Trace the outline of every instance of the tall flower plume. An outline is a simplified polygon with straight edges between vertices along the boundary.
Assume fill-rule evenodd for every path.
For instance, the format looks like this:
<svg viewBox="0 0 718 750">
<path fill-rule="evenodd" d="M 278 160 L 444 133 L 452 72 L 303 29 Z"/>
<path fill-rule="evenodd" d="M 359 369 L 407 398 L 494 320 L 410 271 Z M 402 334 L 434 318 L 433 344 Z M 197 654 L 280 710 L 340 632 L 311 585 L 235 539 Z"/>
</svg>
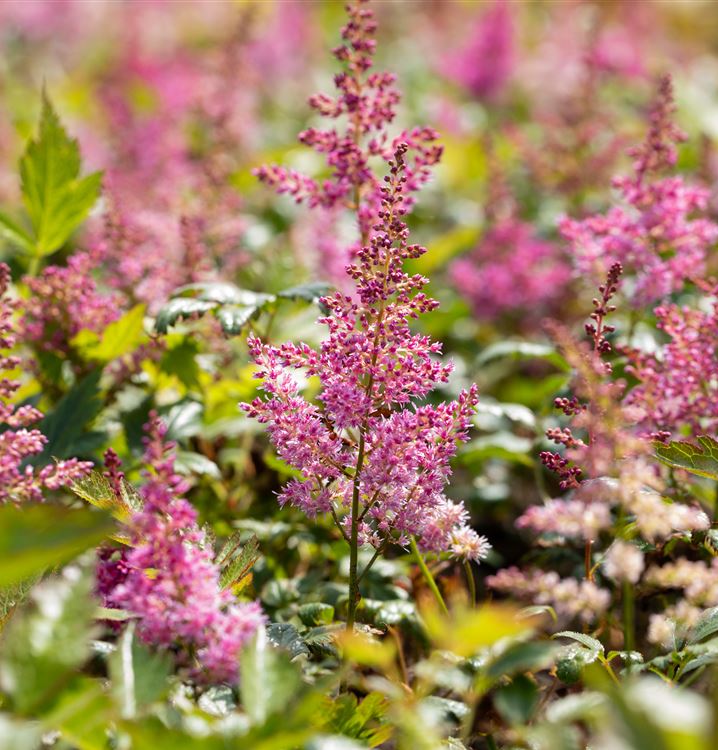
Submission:
<svg viewBox="0 0 718 750">
<path fill-rule="evenodd" d="M 198 524 L 196 511 L 182 495 L 188 488 L 186 481 L 174 471 L 173 444 L 165 441 L 166 428 L 156 415 L 152 415 L 145 440 L 146 482 L 141 491 L 144 507 L 130 522 L 132 548 L 116 559 L 107 554 L 101 555 L 98 577 L 100 592 L 109 606 L 126 609 L 138 616 L 137 632 L 144 641 L 158 647 L 172 649 L 199 680 L 216 682 L 237 680 L 239 650 L 266 621 L 258 602 L 239 603 L 229 589 L 220 587 L 220 572 L 215 562 L 210 542 Z"/>
<path fill-rule="evenodd" d="M 330 313 L 320 320 L 330 331 L 318 352 L 304 344 L 267 345 L 254 336 L 248 340 L 266 396 L 243 406 L 248 415 L 268 425 L 269 434 L 281 458 L 301 472 L 280 494 L 279 503 L 295 505 L 311 516 L 329 512 L 350 546 L 350 588 L 348 625 L 352 624 L 358 596 L 357 549 L 360 543 L 372 544 L 378 554 L 391 543 L 405 546 L 414 538 L 423 550 L 454 552 L 465 559 L 481 559 L 488 551 L 488 542 L 468 527 L 465 507 L 446 499 L 443 491 L 451 473 L 449 463 L 458 441 L 465 439 L 478 396 L 474 385 L 454 402 L 440 405 L 414 404 L 439 384 L 447 382 L 451 368 L 437 360 L 441 344 L 411 331 L 409 322 L 438 305 L 422 291 L 427 279 L 404 272 L 403 261 L 423 255 L 425 248 L 408 243 L 408 229 L 403 219 L 413 202 L 413 193 L 427 177 L 424 141 L 406 133 L 391 142 L 384 127 L 393 118 L 393 75 L 370 74 L 365 91 L 362 75 L 370 67 L 375 25 L 371 12 L 358 3 L 349 7 L 349 22 L 342 33 L 347 43 L 334 54 L 348 64 L 348 72 L 336 77 L 342 94 L 338 101 L 314 97 L 328 115 L 350 114 L 346 137 L 332 131 L 314 132 L 302 140 L 326 150 L 335 168 L 334 179 L 321 186 L 305 181 L 278 167 L 260 170 L 259 177 L 293 193 L 312 202 L 354 201 L 362 244 L 346 273 L 356 284 L 353 296 L 337 293 L 322 300 Z M 293 370 L 318 377 L 322 387 L 316 404 L 305 399 Z M 388 172 L 382 179 L 369 169 L 368 154 L 383 156 Z M 361 146 L 361 136 L 372 134 L 367 150 Z"/>
<path fill-rule="evenodd" d="M 7 374 L 15 369 L 20 365 L 20 359 L 10 353 L 17 343 L 12 320 L 18 304 L 8 298 L 10 279 L 10 268 L 5 264 L 0 264 L 0 370 L 5 374 L 0 381 L 0 422 L 6 427 L 0 434 L 0 502 L 43 501 L 43 490 L 55 490 L 70 483 L 84 474 L 91 468 L 91 464 L 73 459 L 57 462 L 35 471 L 31 465 L 24 463 L 27 459 L 42 452 L 47 440 L 44 434 L 32 426 L 42 418 L 42 413 L 31 405 L 16 407 L 12 402 L 12 398 L 21 385 Z"/>
<path fill-rule="evenodd" d="M 629 152 L 633 159 L 633 175 L 613 179 L 623 203 L 612 207 L 606 213 L 590 216 L 582 220 L 563 219 L 560 227 L 564 237 L 570 242 L 582 273 L 603 275 L 614 262 L 621 262 L 627 270 L 635 274 L 635 287 L 632 296 L 637 305 L 662 299 L 683 288 L 686 280 L 700 279 L 705 271 L 706 252 L 718 237 L 718 226 L 712 220 L 695 215 L 706 210 L 710 191 L 702 187 L 688 184 L 679 176 L 659 176 L 675 165 L 677 154 L 676 145 L 686 138 L 671 120 L 675 109 L 670 76 L 665 76 L 660 83 L 658 95 L 650 114 L 651 125 L 645 143 Z"/>
</svg>

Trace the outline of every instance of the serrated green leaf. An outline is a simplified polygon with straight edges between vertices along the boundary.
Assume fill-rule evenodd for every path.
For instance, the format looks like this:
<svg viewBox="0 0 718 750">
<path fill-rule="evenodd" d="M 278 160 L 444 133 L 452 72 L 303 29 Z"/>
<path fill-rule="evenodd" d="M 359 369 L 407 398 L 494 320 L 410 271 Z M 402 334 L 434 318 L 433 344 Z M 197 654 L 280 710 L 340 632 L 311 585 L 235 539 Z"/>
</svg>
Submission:
<svg viewBox="0 0 718 750">
<path fill-rule="evenodd" d="M 317 282 L 311 282 L 291 287 L 278 292 L 277 297 L 293 300 L 301 300 L 315 304 L 323 297 L 327 295 L 331 292 L 332 288 L 330 284 L 321 281 Z"/>
<path fill-rule="evenodd" d="M 222 305 L 216 309 L 215 315 L 224 333 L 228 335 L 235 335 L 239 334 L 249 321 L 257 317 L 262 308 L 258 306 Z"/>
<path fill-rule="evenodd" d="M 222 566 L 220 578 L 220 583 L 222 588 L 239 585 L 250 573 L 253 566 L 260 557 L 257 537 L 253 536 L 242 545 L 239 545 L 239 531 L 228 540 L 217 559 L 217 564 Z"/>
<path fill-rule="evenodd" d="M 219 303 L 191 298 L 173 298 L 162 307 L 158 313 L 155 320 L 155 330 L 160 333 L 165 334 L 171 326 L 175 325 L 179 320 L 188 318 L 196 314 L 201 315 L 216 308 Z"/>
<path fill-rule="evenodd" d="M 190 284 L 180 287 L 173 292 L 173 297 L 190 298 L 195 298 L 199 300 L 215 302 L 221 305 L 236 305 L 242 307 L 261 307 L 276 300 L 275 295 L 243 289 L 227 282 L 207 282 Z"/>
<path fill-rule="evenodd" d="M 21 186 L 24 200 L 34 231 L 33 254 L 41 257 L 51 254 L 61 247 L 85 218 L 98 198 L 102 174 L 97 172 L 80 179 L 80 153 L 77 141 L 68 136 L 48 98 L 44 95 L 38 135 L 28 143 L 20 162 Z"/>
<path fill-rule="evenodd" d="M 95 370 L 72 388 L 58 403 L 54 410 L 47 414 L 37 427 L 47 436 L 47 442 L 42 452 L 31 459 L 30 463 L 36 466 L 46 466 L 53 458 L 64 459 L 84 454 L 78 448 L 78 443 L 84 436 L 87 426 L 97 415 L 102 407 L 99 385 L 101 370 Z"/>
<path fill-rule="evenodd" d="M 109 512 L 117 519 L 122 522 L 128 521 L 132 514 L 137 509 L 127 503 L 126 499 L 122 496 L 118 497 L 106 477 L 99 472 L 93 470 L 87 475 L 75 481 L 69 488 L 73 493 L 93 506 Z"/>
<path fill-rule="evenodd" d="M 603 654 L 605 649 L 601 642 L 594 638 L 585 634 L 572 631 L 562 631 L 551 636 L 554 638 L 566 638 L 571 639 L 580 643 L 590 650 L 598 653 Z"/>
<path fill-rule="evenodd" d="M 320 602 L 310 602 L 299 606 L 298 615 L 303 624 L 308 627 L 330 624 L 334 618 L 334 607 L 328 604 Z"/>
<path fill-rule="evenodd" d="M 4 691 L 12 696 L 14 707 L 22 714 L 30 713 L 42 704 L 49 703 L 57 692 L 62 689 L 62 678 L 71 673 L 89 657 L 95 605 L 91 597 L 93 582 L 91 576 L 81 574 L 77 568 L 71 568 L 61 576 L 50 578 L 34 589 L 30 603 L 12 619 L 5 632 L 1 657 L 0 680 Z"/>
<path fill-rule="evenodd" d="M 653 447 L 657 458 L 665 464 L 674 468 L 678 468 L 703 477 L 718 480 L 718 441 L 708 436 L 697 436 L 698 446 L 684 441 L 672 441 L 667 444 L 655 442 Z"/>
<path fill-rule="evenodd" d="M 49 568 L 68 561 L 87 549 L 98 545 L 114 531 L 115 524 L 106 514 L 88 509 L 71 509 L 47 505 L 39 505 L 20 509 L 10 506 L 0 508 L 0 586 L 16 584 Z"/>
<path fill-rule="evenodd" d="M 276 646 L 289 652 L 292 658 L 300 656 L 309 656 L 310 650 L 296 626 L 290 623 L 271 623 L 267 628 L 267 635 L 270 641 Z"/>
</svg>

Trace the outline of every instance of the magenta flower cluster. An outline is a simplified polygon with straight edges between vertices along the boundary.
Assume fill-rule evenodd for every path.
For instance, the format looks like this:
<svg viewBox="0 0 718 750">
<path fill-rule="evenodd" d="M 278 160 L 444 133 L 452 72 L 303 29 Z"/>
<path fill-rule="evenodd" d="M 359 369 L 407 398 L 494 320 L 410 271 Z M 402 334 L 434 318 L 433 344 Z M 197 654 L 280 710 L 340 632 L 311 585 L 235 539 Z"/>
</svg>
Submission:
<svg viewBox="0 0 718 750">
<path fill-rule="evenodd" d="M 476 316 L 483 319 L 492 319 L 502 314 L 512 314 L 529 310 L 535 315 L 538 309 L 545 309 L 561 297 L 562 292 L 572 277 L 572 271 L 562 256 L 558 245 L 536 236 L 533 226 L 512 217 L 497 223 L 489 229 L 477 247 L 466 256 L 455 261 L 450 268 L 450 275 L 457 289 L 470 303 Z"/>
<path fill-rule="evenodd" d="M 297 506 L 310 516 L 330 512 L 353 550 L 357 543 L 368 543 L 380 550 L 391 542 L 406 546 L 413 536 L 424 550 L 456 552 L 465 559 L 481 560 L 489 549 L 486 540 L 468 527 L 465 507 L 450 501 L 443 494 L 457 442 L 465 439 L 477 400 L 475 385 L 451 404 L 415 405 L 438 385 L 447 382 L 451 367 L 439 362 L 440 344 L 411 330 L 409 322 L 438 305 L 421 291 L 427 279 L 404 272 L 403 261 L 420 257 L 426 249 L 409 243 L 404 217 L 441 152 L 430 129 L 413 129 L 391 139 L 386 130 L 399 98 L 392 75 L 370 72 L 376 26 L 372 12 L 360 1 L 348 7 L 349 21 L 343 30 L 344 44 L 334 51 L 346 69 L 336 77 L 339 97 L 313 96 L 310 104 L 325 117 L 347 116 L 346 132 L 311 129 L 299 138 L 325 155 L 333 175 L 322 184 L 277 165 L 258 169 L 258 177 L 298 200 L 326 207 L 346 206 L 357 214 L 360 238 L 354 261 L 346 270 L 355 287 L 351 296 L 337 293 L 322 300 L 330 313 L 321 320 L 330 333 L 318 352 L 303 344 L 267 345 L 254 336 L 248 340 L 266 396 L 242 406 L 249 415 L 266 424 L 279 456 L 302 474 L 283 489 L 279 503 Z M 318 377 L 322 387 L 316 404 L 302 397 L 301 374 Z M 389 173 L 383 177 L 369 166 L 372 157 L 382 157 Z"/>
<path fill-rule="evenodd" d="M 197 679 L 216 682 L 237 680 L 239 650 L 266 621 L 258 602 L 239 603 L 229 589 L 222 589 L 210 541 L 197 522 L 197 511 L 181 496 L 188 488 L 186 481 L 174 471 L 173 444 L 165 442 L 166 428 L 154 414 L 148 426 L 145 441 L 146 482 L 142 489 L 143 508 L 130 522 L 132 548 L 118 560 L 106 560 L 100 564 L 99 587 L 107 605 L 130 611 L 138 617 L 137 632 L 144 641 L 158 647 L 172 649 Z"/>
<path fill-rule="evenodd" d="M 20 366 L 21 360 L 10 353 L 17 343 L 12 320 L 19 304 L 8 298 L 11 277 L 9 266 L 0 263 L 0 370 L 5 374 L 0 380 L 0 422 L 7 427 L 0 433 L 0 503 L 10 502 L 19 503 L 25 501 L 42 502 L 44 490 L 56 490 L 71 483 L 86 473 L 93 465 L 74 459 L 59 461 L 36 470 L 29 464 L 25 463 L 27 459 L 42 452 L 48 440 L 39 429 L 32 428 L 44 415 L 34 407 L 29 405 L 16 406 L 12 399 L 21 384 L 9 374 Z"/>
<path fill-rule="evenodd" d="M 376 42 L 374 38 L 376 23 L 372 12 L 361 0 L 347 7 L 349 21 L 342 30 L 343 44 L 333 51 L 345 69 L 334 77 L 338 95 L 334 97 L 321 93 L 310 97 L 309 104 L 320 115 L 331 120 L 342 118 L 346 121 L 345 130 L 310 128 L 300 133 L 299 140 L 323 156 L 331 175 L 322 181 L 278 165 L 262 166 L 254 172 L 263 182 L 274 187 L 278 193 L 291 195 L 297 203 L 306 202 L 311 208 L 322 209 L 331 213 L 341 209 L 348 209 L 356 213 L 360 237 L 360 243 L 345 253 L 345 262 L 369 240 L 377 223 L 382 200 L 381 179 L 370 165 L 377 157 L 386 161 L 390 160 L 400 143 L 408 146 L 404 168 L 404 207 L 409 208 L 413 203 L 413 195 L 429 179 L 431 167 L 438 162 L 443 149 L 436 143 L 438 135 L 432 128 L 420 127 L 404 130 L 395 137 L 388 136 L 387 127 L 394 120 L 400 95 L 395 86 L 395 75 L 387 72 L 371 72 Z"/>
<path fill-rule="evenodd" d="M 651 113 L 651 126 L 646 143 L 630 152 L 634 159 L 632 176 L 615 178 L 614 184 L 622 200 L 622 205 L 613 206 L 607 213 L 590 216 L 582 220 L 564 219 L 560 226 L 562 234 L 570 242 L 579 272 L 602 277 L 613 263 L 621 262 L 627 271 L 635 275 L 635 287 L 631 294 L 635 304 L 640 305 L 663 299 L 682 288 L 687 280 L 698 280 L 704 275 L 707 251 L 718 238 L 718 225 L 709 219 L 696 216 L 707 209 L 709 191 L 702 187 L 688 184 L 679 176 L 659 177 L 660 173 L 674 165 L 676 160 L 675 144 L 684 139 L 683 133 L 672 123 L 671 116 L 674 110 L 671 80 L 667 75 L 661 82 L 659 95 Z"/>
</svg>

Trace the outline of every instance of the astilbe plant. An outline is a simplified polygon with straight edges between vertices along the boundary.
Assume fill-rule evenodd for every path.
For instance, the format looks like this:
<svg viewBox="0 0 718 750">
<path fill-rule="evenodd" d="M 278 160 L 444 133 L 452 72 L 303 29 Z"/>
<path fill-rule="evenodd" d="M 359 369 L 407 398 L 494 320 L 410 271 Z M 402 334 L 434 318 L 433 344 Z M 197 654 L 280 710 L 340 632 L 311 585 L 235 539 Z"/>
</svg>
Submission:
<svg viewBox="0 0 718 750">
<path fill-rule="evenodd" d="M 266 396 L 243 406 L 248 415 L 268 425 L 269 434 L 281 458 L 302 474 L 283 488 L 278 502 L 298 507 L 310 516 L 330 513 L 350 548 L 349 592 L 347 628 L 353 628 L 359 597 L 359 582 L 375 559 L 391 544 L 434 552 L 448 552 L 463 560 L 481 560 L 488 550 L 488 542 L 469 527 L 465 506 L 446 499 L 444 492 L 457 442 L 465 439 L 478 396 L 474 385 L 454 402 L 437 405 L 415 403 L 448 378 L 451 368 L 437 360 L 440 344 L 410 330 L 409 322 L 438 305 L 421 291 L 427 279 L 404 272 L 403 261 L 421 256 L 426 249 L 408 243 L 408 230 L 403 218 L 414 201 L 412 194 L 427 177 L 425 140 L 407 132 L 390 143 L 384 126 L 393 118 L 393 75 L 365 74 L 370 66 L 375 26 L 371 12 L 360 3 L 348 7 L 349 21 L 343 33 L 346 44 L 334 53 L 348 68 L 336 79 L 342 95 L 335 101 L 317 96 L 312 101 L 331 117 L 348 114 L 347 134 L 313 131 L 302 139 L 326 152 L 335 170 L 333 179 L 321 185 L 278 167 L 260 170 L 260 177 L 311 203 L 349 202 L 357 214 L 361 246 L 347 272 L 355 284 L 354 295 L 335 294 L 322 299 L 329 313 L 320 321 L 330 330 L 318 352 L 304 344 L 267 345 L 254 336 L 248 340 Z M 322 387 L 316 404 L 301 396 L 301 384 L 293 370 L 318 377 Z M 363 544 L 373 545 L 376 553 L 363 572 L 358 571 L 358 549 Z M 369 166 L 369 155 L 382 156 L 389 173 L 382 180 Z M 362 137 L 373 133 L 367 151 L 361 147 Z M 413 153 L 413 167 L 406 157 Z"/>
<path fill-rule="evenodd" d="M 607 337 L 613 330 L 605 318 L 616 308 L 610 303 L 617 291 L 622 268 L 617 262 L 610 269 L 607 282 L 600 287 L 600 297 L 595 299 L 591 322 L 586 325 L 589 342 L 577 342 L 564 327 L 554 323 L 550 328 L 564 356 L 574 370 L 573 395 L 556 399 L 556 405 L 570 420 L 570 427 L 550 428 L 546 435 L 565 449 L 563 453 L 547 451 L 540 455 L 545 466 L 557 474 L 561 488 L 570 490 L 566 496 L 529 509 L 517 520 L 517 526 L 537 534 L 539 543 L 549 547 L 583 545 L 583 579 L 561 579 L 556 571 L 506 569 L 489 578 L 489 586 L 543 604 L 551 604 L 565 621 L 579 618 L 585 623 L 596 623 L 609 614 L 612 598 L 609 588 L 600 585 L 613 581 L 621 585 L 624 614 L 624 647 L 634 647 L 633 590 L 645 569 L 644 549 L 661 551 L 670 540 L 706 530 L 711 523 L 702 509 L 663 498 L 664 483 L 650 455 L 652 444 L 639 433 L 640 414 L 625 396 L 625 382 L 614 378 L 611 363 L 606 359 L 613 349 Z M 602 564 L 603 575 L 596 572 Z"/>
<path fill-rule="evenodd" d="M 718 226 L 708 218 L 695 217 L 707 208 L 709 193 L 705 188 L 687 183 L 679 176 L 660 176 L 674 166 L 677 158 L 676 145 L 686 138 L 672 121 L 674 109 L 671 78 L 666 75 L 660 82 L 658 95 L 650 114 L 651 125 L 645 143 L 629 152 L 633 159 L 633 175 L 614 178 L 614 185 L 622 199 L 621 204 L 613 206 L 604 214 L 597 214 L 581 220 L 565 219 L 560 224 L 561 233 L 570 242 L 581 273 L 604 275 L 612 263 L 621 262 L 627 271 L 635 275 L 635 286 L 630 296 L 637 306 L 663 299 L 672 293 L 681 290 L 687 281 L 702 278 L 705 272 L 706 253 L 718 237 Z"/>
<path fill-rule="evenodd" d="M 47 442 L 46 436 L 38 429 L 33 427 L 44 415 L 32 405 L 15 406 L 12 399 L 21 385 L 10 373 L 21 365 L 21 359 L 11 353 L 17 343 L 13 319 L 19 304 L 9 298 L 10 270 L 6 264 L 0 264 L 0 370 L 4 373 L 0 383 L 0 421 L 4 427 L 0 435 L 0 502 L 20 503 L 30 501 L 41 502 L 44 490 L 56 490 L 71 483 L 92 468 L 90 463 L 72 459 L 57 462 L 35 470 L 28 460 L 42 452 Z"/>
<path fill-rule="evenodd" d="M 196 509 L 182 496 L 189 488 L 188 482 L 174 470 L 174 444 L 165 440 L 166 427 L 153 413 L 146 428 L 144 462 L 146 466 L 145 481 L 140 493 L 143 506 L 129 521 L 131 549 L 121 552 L 101 551 L 98 569 L 98 590 L 106 606 L 128 610 L 137 617 L 137 633 L 142 640 L 156 647 L 173 650 L 180 664 L 189 668 L 194 678 L 204 682 L 237 682 L 239 651 L 266 621 L 258 602 L 239 603 L 229 588 L 223 588 L 211 544 L 204 530 L 199 527 Z M 111 453 L 107 476 L 116 487 L 121 479 Z"/>
</svg>

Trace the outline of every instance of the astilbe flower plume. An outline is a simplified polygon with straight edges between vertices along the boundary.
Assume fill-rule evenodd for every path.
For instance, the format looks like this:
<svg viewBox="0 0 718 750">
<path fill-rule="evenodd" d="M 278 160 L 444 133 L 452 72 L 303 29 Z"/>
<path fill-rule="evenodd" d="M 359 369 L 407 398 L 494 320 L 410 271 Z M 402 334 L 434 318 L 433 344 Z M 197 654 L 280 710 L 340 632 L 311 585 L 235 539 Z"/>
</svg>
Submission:
<svg viewBox="0 0 718 750">
<path fill-rule="evenodd" d="M 466 256 L 455 261 L 450 268 L 450 275 L 457 289 L 470 303 L 476 316 L 483 319 L 492 319 L 502 314 L 514 314 L 529 310 L 535 316 L 538 310 L 545 309 L 561 297 L 562 292 L 571 278 L 572 272 L 556 245 L 537 236 L 533 227 L 515 217 L 509 217 L 498 222 L 489 229 L 476 248 Z"/>
<path fill-rule="evenodd" d="M 29 464 L 24 464 L 27 459 L 42 452 L 47 442 L 46 436 L 38 429 L 31 427 L 43 417 L 41 412 L 31 405 L 16 406 L 11 402 L 21 383 L 9 376 L 10 371 L 16 370 L 21 363 L 20 358 L 11 354 L 17 342 L 13 324 L 13 317 L 19 304 L 9 298 L 10 270 L 6 264 L 0 264 L 0 372 L 4 373 L 0 381 L 0 422 L 4 426 L 0 436 L 0 503 L 9 502 L 42 501 L 44 490 L 56 490 L 71 483 L 83 475 L 91 468 L 92 464 L 74 459 L 59 461 L 36 470 Z"/>
<path fill-rule="evenodd" d="M 470 36 L 464 48 L 445 61 L 443 73 L 464 87 L 479 99 L 494 100 L 504 91 L 514 71 L 515 64 L 513 19 L 510 4 L 507 0 L 494 0 L 493 5 L 480 16 L 472 26 Z"/>
<path fill-rule="evenodd" d="M 569 491 L 567 495 L 530 508 L 517 520 L 517 527 L 535 532 L 546 546 L 584 544 L 585 579 L 583 585 L 592 605 L 580 613 L 585 622 L 595 621 L 610 605 L 610 592 L 597 586 L 594 580 L 594 547 L 611 531 L 622 538 L 609 547 L 604 562 L 605 575 L 613 581 L 635 583 L 640 577 L 644 566 L 642 554 L 631 540 L 636 536 L 652 544 L 662 544 L 675 534 L 708 529 L 709 519 L 701 509 L 663 499 L 661 478 L 650 462 L 650 443 L 641 437 L 637 428 L 639 416 L 635 408 L 624 400 L 625 383 L 614 378 L 611 364 L 606 358 L 613 349 L 607 336 L 615 329 L 606 323 L 606 317 L 616 309 L 611 300 L 616 294 L 622 269 L 617 262 L 610 269 L 606 283 L 599 287 L 600 296 L 595 299 L 591 320 L 585 327 L 589 342 L 576 341 L 569 331 L 555 322 L 549 328 L 574 374 L 571 396 L 556 398 L 556 406 L 569 418 L 570 426 L 548 429 L 547 437 L 563 447 L 563 453 L 544 451 L 540 458 L 548 469 L 556 473 L 561 487 Z M 579 586 L 567 579 L 554 586 L 546 586 L 545 572 L 533 569 L 523 572 L 514 567 L 489 578 L 488 584 L 498 590 L 543 603 L 552 603 L 560 614 L 574 615 L 554 592 Z"/>
<path fill-rule="evenodd" d="M 715 434 L 718 429 L 718 361 L 715 354 L 718 349 L 718 303 L 713 299 L 710 311 L 672 304 L 660 306 L 654 310 L 657 328 L 670 337 L 669 341 L 656 352 L 645 352 L 632 348 L 624 349 L 629 361 L 627 371 L 638 379 L 639 383 L 627 396 L 626 402 L 634 405 L 639 414 L 641 427 L 650 438 L 665 439 L 672 433 L 681 433 L 688 428 L 693 434 L 706 433 Z"/>
<path fill-rule="evenodd" d="M 173 444 L 165 441 L 166 426 L 153 414 L 146 428 L 144 460 L 147 468 L 141 494 L 144 506 L 130 521 L 132 548 L 118 559 L 106 554 L 100 563 L 99 587 L 106 604 L 131 611 L 138 617 L 137 633 L 146 642 L 160 648 L 172 649 L 198 680 L 235 682 L 238 677 L 238 656 L 241 648 L 266 621 L 258 603 L 239 603 L 229 589 L 220 587 L 220 575 L 208 538 L 197 522 L 197 511 L 181 495 L 187 491 L 188 483 L 174 471 Z"/>
<path fill-rule="evenodd" d="M 408 148 L 404 166 L 404 204 L 407 209 L 413 204 L 413 194 L 430 178 L 430 169 L 440 158 L 443 149 L 436 143 L 438 135 L 431 127 L 420 127 L 404 130 L 394 137 L 389 136 L 387 129 L 394 119 L 400 95 L 394 84 L 396 77 L 390 72 L 371 72 L 376 44 L 375 38 L 376 22 L 372 11 L 365 7 L 367 0 L 360 0 L 347 6 L 348 22 L 342 30 L 343 43 L 333 51 L 334 57 L 342 63 L 344 70 L 335 76 L 336 98 L 320 92 L 312 96 L 308 103 L 319 115 L 330 120 L 343 121 L 345 127 L 310 128 L 300 133 L 299 140 L 323 156 L 331 175 L 321 182 L 294 170 L 277 165 L 262 166 L 254 172 L 265 183 L 275 188 L 278 193 L 292 196 L 297 203 L 305 202 L 313 209 L 333 213 L 342 208 L 356 212 L 360 242 L 346 251 L 347 260 L 369 241 L 376 225 L 382 201 L 381 180 L 370 163 L 378 157 L 386 161 L 392 158 L 399 144 L 407 144 Z"/>
<path fill-rule="evenodd" d="M 22 331 L 24 340 L 31 342 L 41 350 L 53 352 L 66 356 L 70 353 L 72 338 L 84 328 L 99 334 L 121 315 L 122 299 L 117 293 L 100 291 L 92 275 L 98 264 L 98 257 L 93 252 L 78 252 L 71 256 L 65 266 L 49 265 L 37 276 L 24 278 L 31 295 L 26 305 Z"/>
<path fill-rule="evenodd" d="M 346 138 L 329 131 L 303 138 L 310 144 L 327 144 L 330 159 L 336 166 L 333 180 L 321 187 L 310 181 L 296 195 L 316 201 L 354 198 L 363 243 L 347 273 L 355 284 L 354 296 L 337 293 L 322 300 L 330 314 L 320 320 L 330 331 L 318 352 L 304 344 L 267 345 L 254 336 L 248 340 L 266 396 L 243 406 L 248 415 L 268 425 L 269 434 L 281 458 L 301 472 L 301 478 L 292 480 L 279 495 L 280 505 L 295 505 L 311 516 L 330 512 L 350 546 L 350 594 L 348 626 L 358 599 L 357 548 L 360 543 L 372 544 L 378 553 L 391 543 L 407 546 L 413 537 L 424 550 L 453 552 L 465 559 L 480 560 L 488 550 L 488 543 L 468 526 L 464 506 L 450 501 L 443 495 L 457 441 L 465 439 L 478 396 L 474 385 L 454 402 L 435 406 L 414 404 L 447 379 L 451 368 L 437 360 L 441 344 L 410 330 L 409 322 L 438 305 L 421 291 L 427 279 L 404 272 L 403 261 L 421 256 L 426 249 L 408 243 L 408 230 L 403 218 L 414 200 L 412 195 L 425 171 L 423 144 L 411 138 L 394 144 L 389 159 L 383 145 L 390 140 L 383 129 L 371 139 L 369 151 L 385 157 L 389 172 L 382 182 L 369 169 L 366 152 L 357 145 L 359 136 L 378 130 L 391 120 L 395 97 L 388 92 L 394 76 L 380 75 L 369 78 L 368 92 L 359 87 L 359 74 L 369 66 L 375 26 L 371 12 L 358 3 L 348 9 L 350 20 L 343 33 L 348 43 L 335 54 L 349 64 L 349 72 L 337 77 L 342 96 L 336 101 L 320 100 L 327 114 L 349 113 L 351 124 Z M 295 370 L 320 378 L 321 388 L 317 405 L 304 399 Z M 261 178 L 287 186 L 291 174 L 279 167 L 259 171 Z M 407 160 L 407 153 L 415 153 L 413 168 Z"/>
<path fill-rule="evenodd" d="M 686 138 L 671 120 L 674 109 L 671 80 L 667 75 L 661 81 L 657 99 L 651 111 L 651 126 L 645 143 L 629 152 L 633 159 L 633 175 L 613 179 L 623 203 L 610 208 L 607 213 L 590 216 L 582 220 L 564 219 L 559 226 L 563 235 L 570 242 L 580 273 L 603 275 L 611 264 L 619 262 L 636 277 L 632 298 L 637 305 L 662 299 L 683 288 L 686 280 L 699 279 L 704 274 L 707 250 L 718 238 L 718 226 L 708 218 L 695 218 L 696 214 L 706 211 L 709 193 L 705 188 L 688 184 L 679 176 L 660 177 L 661 173 L 674 166 L 677 158 L 676 145 Z"/>
</svg>

